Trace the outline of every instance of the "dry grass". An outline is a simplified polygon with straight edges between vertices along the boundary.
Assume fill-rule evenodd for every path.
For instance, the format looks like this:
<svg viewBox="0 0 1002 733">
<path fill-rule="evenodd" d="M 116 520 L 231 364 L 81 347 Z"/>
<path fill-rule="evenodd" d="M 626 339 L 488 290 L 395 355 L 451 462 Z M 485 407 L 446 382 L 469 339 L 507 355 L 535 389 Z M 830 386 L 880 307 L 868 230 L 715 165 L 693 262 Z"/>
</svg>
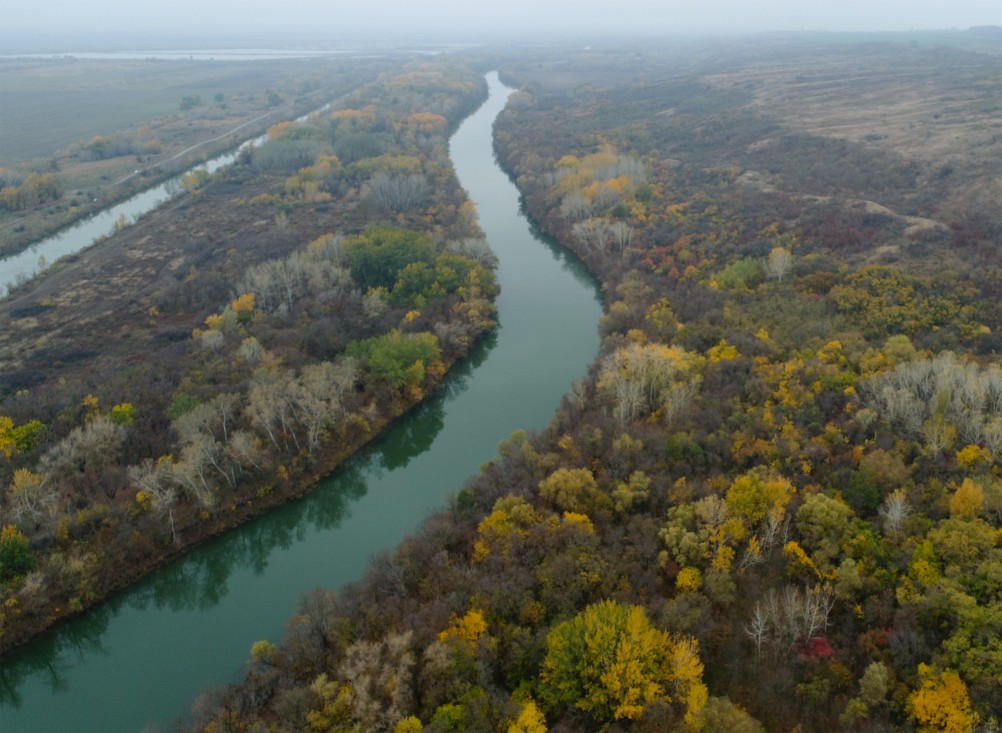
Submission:
<svg viewBox="0 0 1002 733">
<path fill-rule="evenodd" d="M 789 59 L 763 60 L 732 72 L 704 77 L 719 88 L 753 90 L 753 105 L 779 118 L 791 128 L 819 135 L 840 138 L 892 151 L 906 158 L 927 161 L 1002 159 L 1002 62 L 999 58 L 958 53 L 944 49 L 941 53 L 889 47 L 864 53 L 855 48 L 820 49 L 817 54 Z"/>
</svg>

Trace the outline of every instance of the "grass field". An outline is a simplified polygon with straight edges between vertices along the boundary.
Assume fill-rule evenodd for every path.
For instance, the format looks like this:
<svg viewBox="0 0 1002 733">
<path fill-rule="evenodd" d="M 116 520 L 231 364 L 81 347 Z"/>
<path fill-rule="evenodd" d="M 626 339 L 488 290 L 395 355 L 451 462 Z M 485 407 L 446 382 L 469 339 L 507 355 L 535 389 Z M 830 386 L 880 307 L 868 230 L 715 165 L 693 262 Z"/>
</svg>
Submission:
<svg viewBox="0 0 1002 733">
<path fill-rule="evenodd" d="M 287 59 L 262 61 L 102 60 L 64 58 L 58 59 L 0 59 L 0 168 L 9 184 L 0 180 L 0 186 L 16 185 L 32 172 L 56 174 L 64 196 L 12 212 L 0 208 L 0 255 L 13 252 L 90 213 L 260 134 L 271 125 L 297 117 L 346 92 L 360 80 L 370 78 L 386 65 L 386 60 Z M 81 148 L 96 136 L 119 139 L 131 141 L 123 152 L 99 159 Z M 182 99 L 197 96 L 202 102 L 182 111 Z"/>
<path fill-rule="evenodd" d="M 0 60 L 0 165 L 9 167 L 35 158 L 46 157 L 100 134 L 105 135 L 139 125 L 150 120 L 180 113 L 180 103 L 184 96 L 196 94 L 209 104 L 218 93 L 230 100 L 261 94 L 267 88 L 287 88 L 290 77 L 309 76 L 315 69 L 317 62 L 290 60 L 278 62 L 142 61 L 68 59 Z"/>
</svg>

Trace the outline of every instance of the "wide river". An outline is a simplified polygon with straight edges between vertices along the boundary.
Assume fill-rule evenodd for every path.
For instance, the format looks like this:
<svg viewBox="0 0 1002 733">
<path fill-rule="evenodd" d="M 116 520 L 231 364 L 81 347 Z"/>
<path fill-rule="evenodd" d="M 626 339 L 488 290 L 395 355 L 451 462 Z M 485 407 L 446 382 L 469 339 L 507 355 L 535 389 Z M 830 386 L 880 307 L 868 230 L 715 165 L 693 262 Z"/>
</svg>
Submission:
<svg viewBox="0 0 1002 733">
<path fill-rule="evenodd" d="M 441 390 L 304 497 L 197 549 L 80 618 L 44 636 L 0 661 L 0 731 L 133 731 L 168 723 L 185 711 L 202 689 L 232 681 L 249 657 L 251 645 L 259 639 L 280 640 L 302 594 L 317 587 L 336 588 L 361 577 L 373 555 L 393 547 L 427 515 L 444 504 L 515 429 L 542 429 L 574 381 L 584 375 L 598 348 L 597 320 L 601 314 L 598 286 L 576 259 L 537 236 L 521 213 L 518 191 L 494 161 L 491 127 L 511 91 L 490 74 L 490 99 L 462 125 L 450 142 L 450 153 L 461 182 L 476 205 L 482 227 L 500 260 L 499 329 L 447 378 Z"/>
</svg>

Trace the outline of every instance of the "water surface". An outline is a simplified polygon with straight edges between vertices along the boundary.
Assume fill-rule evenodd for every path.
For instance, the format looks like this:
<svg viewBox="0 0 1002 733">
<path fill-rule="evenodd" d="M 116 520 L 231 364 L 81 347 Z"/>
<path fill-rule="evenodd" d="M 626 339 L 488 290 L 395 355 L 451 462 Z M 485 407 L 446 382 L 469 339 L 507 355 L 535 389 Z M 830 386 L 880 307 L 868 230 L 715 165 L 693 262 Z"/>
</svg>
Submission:
<svg viewBox="0 0 1002 733">
<path fill-rule="evenodd" d="M 474 202 L 490 244 L 500 258 L 499 329 L 454 371 L 435 395 L 317 487 L 314 492 L 199 548 L 77 620 L 43 636 L 0 664 L 0 727 L 5 731 L 135 731 L 150 723 L 164 724 L 184 712 L 202 689 L 231 681 L 248 658 L 251 645 L 260 639 L 279 640 L 301 594 L 316 587 L 335 588 L 361 577 L 372 555 L 394 546 L 497 451 L 497 444 L 517 429 L 543 428 L 573 382 L 584 375 L 598 348 L 597 321 L 601 313 L 597 286 L 574 257 L 538 238 L 520 211 L 518 192 L 493 159 L 491 124 L 511 92 L 490 75 L 490 99 L 464 123 L 451 140 L 450 153 L 460 179 Z"/>
</svg>

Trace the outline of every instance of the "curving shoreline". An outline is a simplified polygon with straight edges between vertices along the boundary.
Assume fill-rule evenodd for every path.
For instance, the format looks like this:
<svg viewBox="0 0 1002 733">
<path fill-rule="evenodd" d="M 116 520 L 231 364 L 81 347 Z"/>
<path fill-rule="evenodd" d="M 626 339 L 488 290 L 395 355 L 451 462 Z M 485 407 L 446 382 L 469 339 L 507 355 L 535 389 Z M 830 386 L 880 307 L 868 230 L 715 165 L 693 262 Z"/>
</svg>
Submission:
<svg viewBox="0 0 1002 733">
<path fill-rule="evenodd" d="M 460 134 L 453 136 L 449 147 L 460 178 L 474 200 L 489 241 L 500 256 L 499 331 L 486 359 L 470 377 L 461 363 L 446 380 L 440 397 L 416 407 L 305 499 L 292 502 L 208 543 L 117 597 L 116 608 L 92 644 L 96 649 L 110 649 L 111 659 L 98 652 L 73 652 L 73 631 L 87 623 L 87 615 L 22 650 L 13 661 L 27 671 L 18 686 L 23 703 L 15 719 L 54 730 L 76 728 L 93 719 L 92 727 L 138 728 L 151 716 L 161 720 L 182 710 L 200 689 L 226 680 L 246 657 L 252 641 L 280 636 L 280 627 L 294 610 L 294 597 L 313 586 L 335 587 L 359 577 L 375 552 L 390 549 L 496 450 L 497 443 L 516 429 L 545 426 L 563 394 L 593 359 L 599 342 L 595 326 L 600 310 L 597 290 L 583 273 L 531 237 L 529 223 L 518 215 L 518 192 L 495 163 L 489 125 L 504 103 L 503 86 L 492 78 L 492 98 L 480 111 L 472 148 L 479 160 L 464 168 L 459 162 L 467 148 Z M 99 679 L 107 690 L 131 688 L 153 666 L 163 687 L 154 701 L 144 688 L 142 708 L 102 698 L 87 679 Z M 57 668 L 71 666 L 58 680 L 67 690 L 52 698 L 43 669 Z M 213 578 L 194 595 L 170 578 Z M 32 671 L 31 652 L 47 644 L 52 653 Z M 241 556 L 238 566 L 224 563 L 222 576 L 217 575 L 219 554 Z M 52 707 L 77 711 L 72 722 L 51 717 Z M 333 505 L 350 514 L 329 527 Z M 159 600 L 147 611 L 157 622 L 140 620 L 151 595 Z M 210 638 L 196 625 L 212 616 Z M 342 505 L 336 497 L 362 493 L 356 500 Z M 535 367 L 544 352 L 548 363 L 544 374 Z M 193 657 L 204 677 L 192 680 Z M 553 330 L 541 329 L 544 312 Z"/>
</svg>

